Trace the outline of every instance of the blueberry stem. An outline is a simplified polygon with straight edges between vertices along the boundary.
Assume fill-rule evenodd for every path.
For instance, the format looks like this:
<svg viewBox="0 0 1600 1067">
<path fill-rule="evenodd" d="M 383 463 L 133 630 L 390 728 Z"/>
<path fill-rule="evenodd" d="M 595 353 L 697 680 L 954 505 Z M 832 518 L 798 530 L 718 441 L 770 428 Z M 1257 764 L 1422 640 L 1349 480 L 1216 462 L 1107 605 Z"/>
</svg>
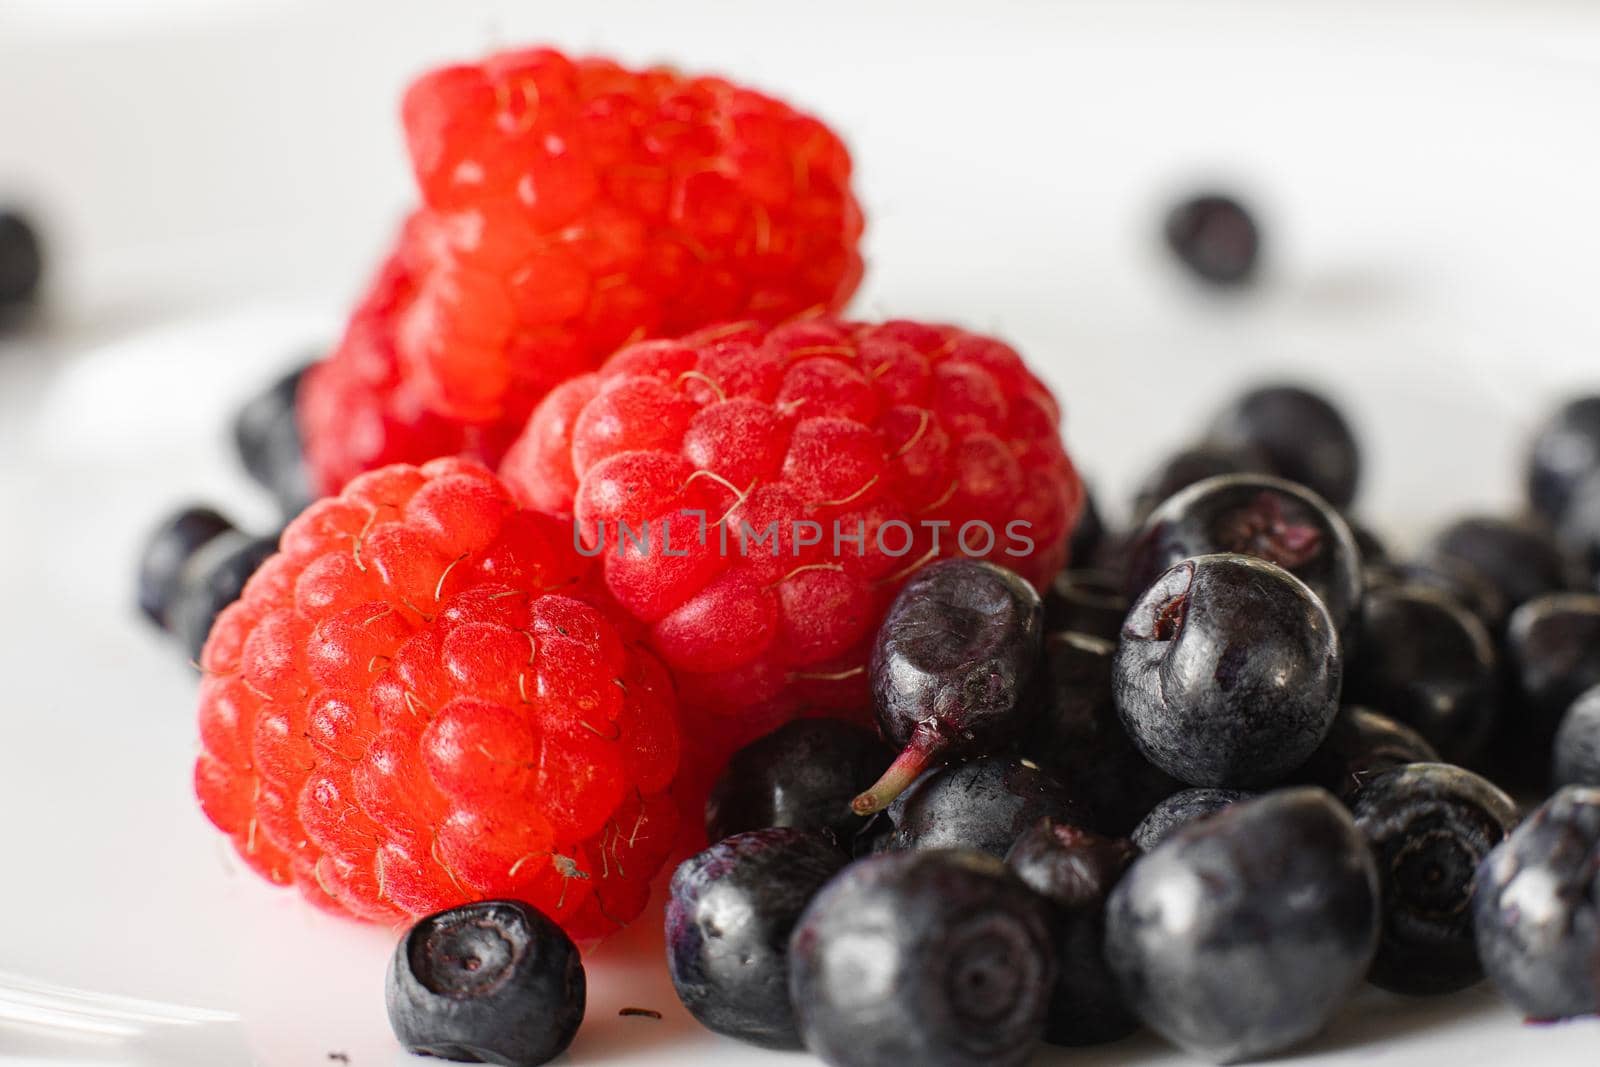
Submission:
<svg viewBox="0 0 1600 1067">
<path fill-rule="evenodd" d="M 858 815 L 870 815 L 882 811 L 911 784 L 946 747 L 947 740 L 932 719 L 921 721 L 915 728 L 909 742 L 877 782 L 852 800 L 851 808 Z"/>
</svg>

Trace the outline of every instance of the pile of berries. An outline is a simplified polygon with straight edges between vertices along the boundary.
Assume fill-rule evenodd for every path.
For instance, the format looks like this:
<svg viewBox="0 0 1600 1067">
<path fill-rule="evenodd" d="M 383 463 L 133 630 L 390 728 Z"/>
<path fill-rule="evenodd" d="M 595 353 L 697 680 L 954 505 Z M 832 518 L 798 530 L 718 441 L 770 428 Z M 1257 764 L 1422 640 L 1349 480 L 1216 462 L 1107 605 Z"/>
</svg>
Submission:
<svg viewBox="0 0 1600 1067">
<path fill-rule="evenodd" d="M 587 985 L 579 949 L 640 915 L 668 856 L 700 850 L 675 869 L 666 913 L 667 965 L 683 1006 L 708 1029 L 768 1048 L 805 1048 L 837 1066 L 1026 1064 L 1040 1043 L 1098 1045 L 1145 1027 L 1217 1063 L 1274 1056 L 1322 1031 L 1363 981 L 1411 995 L 1450 993 L 1485 977 L 1531 1018 L 1600 1014 L 1600 397 L 1573 401 L 1540 429 L 1529 463 L 1530 517 L 1465 517 L 1404 560 L 1349 516 L 1362 476 L 1357 436 L 1335 404 L 1305 388 L 1272 385 L 1239 396 L 1139 487 L 1128 530 L 1108 529 L 1061 444 L 1057 401 L 1006 343 L 949 326 L 834 318 L 861 273 L 848 157 L 831 131 L 780 103 L 729 84 L 538 51 L 433 72 L 410 89 L 403 111 L 422 201 L 332 357 L 287 375 L 239 414 L 234 433 L 245 468 L 280 502 L 287 526 L 258 539 L 203 506 L 178 511 L 153 533 L 140 567 L 140 606 L 198 659 L 201 748 L 194 779 L 202 809 L 252 869 L 335 913 L 411 925 L 389 965 L 388 1013 L 404 1046 L 448 1059 L 534 1066 L 562 1053 L 583 1021 Z M 1200 278 L 1235 286 L 1253 276 L 1260 232 L 1236 200 L 1207 195 L 1172 213 L 1167 241 Z M 1541 803 L 1526 821 L 1508 791 Z"/>
</svg>

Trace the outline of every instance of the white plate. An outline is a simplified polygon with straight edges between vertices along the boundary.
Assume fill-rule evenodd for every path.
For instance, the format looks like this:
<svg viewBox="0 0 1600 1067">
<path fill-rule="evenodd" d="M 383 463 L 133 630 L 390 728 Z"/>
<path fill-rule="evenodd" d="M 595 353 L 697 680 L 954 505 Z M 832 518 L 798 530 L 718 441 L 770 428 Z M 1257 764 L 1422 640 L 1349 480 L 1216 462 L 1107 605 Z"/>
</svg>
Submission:
<svg viewBox="0 0 1600 1067">
<path fill-rule="evenodd" d="M 812 4 L 774 28 L 742 7 L 616 4 L 529 8 L 500 5 L 502 40 L 540 38 L 731 71 L 804 101 L 835 121 L 854 143 L 870 222 L 871 271 L 856 312 L 948 318 L 1007 336 L 1035 361 L 1063 399 L 1073 453 L 1108 501 L 1124 498 L 1142 469 L 1185 438 L 1218 399 L 1256 374 L 1306 375 L 1333 386 L 1358 418 L 1372 464 L 1361 507 L 1382 532 L 1404 543 L 1458 510 L 1515 505 L 1521 442 L 1530 418 L 1565 386 L 1600 379 L 1592 249 L 1600 161 L 1590 129 L 1600 109 L 1600 26 L 1588 7 L 1372 8 L 1359 23 L 1335 7 L 940 5 L 884 11 Z M 55 339 L 25 339 L 0 351 L 1 670 L 6 731 L 0 762 L 9 861 L 0 893 L 0 964 L 38 980 L 237 1014 L 237 1023 L 205 1017 L 208 1046 L 161 1037 L 160 1063 L 217 1067 L 237 1032 L 266 1067 L 402 1062 L 383 1019 L 382 976 L 392 934 L 323 917 L 239 869 L 190 799 L 193 681 L 173 651 L 141 628 L 131 612 L 132 554 L 146 524 L 182 498 L 211 498 L 258 522 L 268 513 L 227 457 L 221 427 L 236 401 L 307 343 L 330 335 L 348 282 L 320 286 L 321 303 L 245 303 L 225 278 L 293 277 L 315 249 L 239 244 L 239 233 L 198 236 L 152 272 L 119 271 L 102 255 Z M 1593 1060 L 1596 1024 L 1527 1028 L 1482 986 L 1452 998 L 1412 1002 L 1367 991 L 1304 1056 L 1312 1064 L 1576 1064 Z M 724 1066 L 799 1062 L 710 1037 L 684 1016 L 666 982 L 655 913 L 591 958 L 591 1010 L 569 1062 Z M 1268 284 L 1242 300 L 1214 300 L 1175 277 L 1149 239 L 1164 195 L 1195 175 L 1217 175 L 1257 197 L 1271 241 Z M 317 93 L 244 88 L 270 59 L 248 45 L 251 22 L 216 35 L 208 61 L 241 74 L 216 90 L 245 113 L 307 124 L 337 91 L 483 45 L 440 11 L 399 13 L 371 50 L 304 73 Z M 97 323 L 80 317 L 136 291 L 182 302 L 217 287 L 235 296 L 204 316 L 121 311 L 135 325 L 91 346 Z M 1065 1064 L 1184 1062 L 1151 1037 L 1040 1060 Z M 307 26 L 316 55 L 331 27 L 356 32 L 380 9 L 365 2 L 328 17 L 290 6 L 273 27 Z M 52 1063 L 138 1063 L 139 1050 L 109 1038 L 55 1054 Z M 206 151 L 182 114 L 152 117 L 149 137 Z M 172 182 L 202 213 L 215 207 L 180 160 L 166 160 Z M 106 82 L 139 83 L 140 61 L 96 50 Z M 372 205 L 301 196 L 312 221 Z M 50 1043 L 33 1032 L 0 1048 L 35 1063 Z M 366 258 L 347 230 L 329 254 L 341 264 Z M 122 175 L 114 168 L 83 195 L 105 197 Z M 627 1005 L 663 1011 L 662 1021 L 617 1016 Z M 360 158 L 351 166 L 390 174 L 395 160 Z M 340 143 L 325 125 L 313 140 L 322 152 Z M 299 163 L 262 162 L 280 178 Z"/>
</svg>

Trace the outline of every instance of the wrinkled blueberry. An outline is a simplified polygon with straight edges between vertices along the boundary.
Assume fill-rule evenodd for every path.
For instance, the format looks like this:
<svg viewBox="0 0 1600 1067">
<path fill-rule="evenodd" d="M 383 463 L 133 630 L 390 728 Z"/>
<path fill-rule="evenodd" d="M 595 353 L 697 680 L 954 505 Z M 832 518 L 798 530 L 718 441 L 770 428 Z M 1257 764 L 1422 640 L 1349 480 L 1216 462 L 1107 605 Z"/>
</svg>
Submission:
<svg viewBox="0 0 1600 1067">
<path fill-rule="evenodd" d="M 767 829 L 733 835 L 680 864 L 673 876 L 666 914 L 667 959 L 674 988 L 685 1007 L 708 1029 L 767 1048 L 801 1048 L 788 987 L 788 940 L 800 915 L 815 893 L 849 861 L 831 834 L 819 830 Z"/>
<path fill-rule="evenodd" d="M 1182 787 L 1175 779 L 1153 766 L 1136 748 L 1118 718 L 1112 692 L 1113 643 L 1080 633 L 1051 633 L 1045 636 L 1040 667 L 1030 696 L 1040 707 L 1020 749 L 1062 783 L 1070 782 L 1072 795 L 1085 808 L 1087 825 L 1103 834 L 1126 835 L 1157 801 Z"/>
<path fill-rule="evenodd" d="M 242 463 L 251 478 L 271 493 L 286 518 L 295 516 L 316 498 L 305 462 L 296 413 L 297 390 L 309 363 L 286 374 L 261 393 L 253 397 L 235 414 L 232 429 L 235 446 Z"/>
<path fill-rule="evenodd" d="M 1600 470 L 1600 395 L 1575 398 L 1557 411 L 1537 430 L 1530 453 L 1527 471 L 1527 487 L 1528 497 L 1535 511 L 1551 522 L 1559 522 L 1565 515 L 1572 496 L 1578 485 Z"/>
<path fill-rule="evenodd" d="M 1240 801 L 1252 798 L 1257 794 L 1243 790 L 1211 788 L 1190 788 L 1170 795 L 1151 808 L 1132 833 L 1131 839 L 1142 851 L 1150 851 L 1175 832 L 1190 824 L 1215 814 Z"/>
<path fill-rule="evenodd" d="M 455 908 L 424 918 L 408 931 L 392 956 L 387 976 L 386 1001 L 391 1025 L 401 1044 L 410 1052 L 456 1061 L 489 1063 L 510 1067 L 535 1067 L 556 1057 L 569 1046 L 585 1013 L 586 977 L 578 950 L 558 925 L 532 907 L 517 901 L 484 901 Z"/>
<path fill-rule="evenodd" d="M 1222 447 L 1253 448 L 1264 454 L 1276 474 L 1311 489 L 1335 508 L 1347 509 L 1355 498 L 1361 473 L 1360 449 L 1349 423 L 1336 406 L 1326 398 L 1301 386 L 1276 385 L 1256 388 L 1244 394 L 1220 413 L 1211 426 L 1211 439 Z"/>
<path fill-rule="evenodd" d="M 1351 532 L 1340 516 L 1306 488 L 1266 475 L 1231 475 L 1199 482 L 1166 501 L 1149 516 L 1136 538 L 1130 561 L 1129 587 L 1136 595 L 1178 561 L 1207 554 L 1230 553 L 1254 557 L 1280 566 L 1307 584 L 1325 605 L 1337 629 L 1342 633 L 1359 605 L 1362 592 L 1362 565 Z"/>
<path fill-rule="evenodd" d="M 1265 456 L 1250 448 L 1233 448 L 1210 444 L 1203 444 L 1182 450 L 1170 457 L 1146 476 L 1135 496 L 1133 514 L 1135 524 L 1142 524 L 1150 513 L 1172 496 L 1194 484 L 1217 476 L 1245 473 L 1271 474 L 1271 467 Z"/>
<path fill-rule="evenodd" d="M 1327 610 L 1305 585 L 1274 564 L 1238 555 L 1209 555 L 1181 562 L 1162 575 L 1133 606 L 1114 665 L 1114 691 L 1119 715 L 1131 738 L 1153 764 L 1189 785 L 1252 788 L 1280 781 L 1306 761 L 1322 741 L 1337 711 L 1342 667 L 1339 640 Z"/>
<path fill-rule="evenodd" d="M 799 719 L 789 722 L 733 754 L 710 794 L 706 808 L 706 837 L 713 842 L 740 832 L 775 827 L 830 830 L 840 842 L 847 842 L 866 824 L 867 818 L 853 813 L 850 800 L 884 771 L 893 756 L 873 731 L 834 719 Z"/>
<path fill-rule="evenodd" d="M 1139 850 L 1126 839 L 1106 837 L 1046 818 L 1025 832 L 1012 847 L 1005 860 L 1022 881 L 1053 904 L 1059 973 L 1044 1039 L 1053 1044 L 1081 1047 L 1115 1040 L 1132 1032 L 1138 1024 L 1121 999 L 1114 978 L 1104 959 L 1104 912 L 1108 895 L 1137 856 Z"/>
<path fill-rule="evenodd" d="M 1180 202 L 1169 211 L 1164 224 L 1164 237 L 1167 247 L 1196 276 L 1204 281 L 1220 285 L 1238 285 L 1249 281 L 1256 269 L 1261 243 L 1260 231 L 1254 219 L 1238 200 L 1223 194 L 1209 193 L 1190 197 Z"/>
<path fill-rule="evenodd" d="M 1368 979 L 1383 988 L 1412 995 L 1447 993 L 1467 987 L 1483 977 L 1472 930 L 1472 896 L 1477 866 L 1517 823 L 1515 803 L 1491 782 L 1459 767 L 1438 763 L 1416 763 L 1384 771 L 1366 780 L 1351 801 L 1352 815 L 1373 853 L 1381 881 L 1382 935 Z"/>
<path fill-rule="evenodd" d="M 886 773 L 852 803 L 858 815 L 880 811 L 927 768 L 942 758 L 1000 749 L 1020 736 L 1031 708 L 1018 698 L 1030 681 L 1038 656 L 1043 626 L 1043 604 L 1034 589 L 1015 573 L 985 562 L 961 558 L 934 563 L 918 571 L 898 593 L 876 635 L 868 670 L 876 720 L 883 738 L 902 751 Z"/>
<path fill-rule="evenodd" d="M 1600 889 L 1595 883 L 1600 869 L 1600 789 L 1572 786 L 1561 789 L 1491 852 L 1478 870 L 1474 912 L 1477 947 L 1485 971 L 1501 994 L 1532 1019 L 1559 1019 L 1600 1013 Z"/>
<path fill-rule="evenodd" d="M 1045 816 L 1076 825 L 1087 823 L 1086 810 L 1063 785 L 1030 761 L 1012 756 L 986 756 L 965 763 L 933 769 L 921 776 L 863 831 L 857 841 L 857 850 L 874 852 L 961 848 L 1003 857 L 1021 833 Z"/>
<path fill-rule="evenodd" d="M 855 862 L 820 891 L 806 910 L 790 939 L 790 988 L 805 1047 L 834 1067 L 882 1067 L 889 1064 L 988 1067 L 1025 1064 L 1041 1041 L 1051 1004 L 1057 968 L 1048 903 L 1018 880 L 998 858 L 956 849 L 874 856 Z"/>
<path fill-rule="evenodd" d="M 1405 764 L 1439 762 L 1438 752 L 1423 736 L 1407 725 L 1363 707 L 1347 705 L 1340 709 L 1324 742 L 1295 777 L 1310 784 L 1319 785 L 1346 801 L 1370 776 Z"/>
<path fill-rule="evenodd" d="M 1498 590 L 1505 602 L 1513 608 L 1543 594 L 1566 590 L 1571 583 L 1570 564 L 1554 538 L 1544 529 L 1527 522 L 1476 516 L 1460 520 L 1440 531 L 1430 543 L 1424 555 L 1427 562 L 1451 561 L 1476 573 Z"/>
<path fill-rule="evenodd" d="M 1345 683 L 1345 699 L 1380 708 L 1425 737 L 1447 760 L 1462 761 L 1475 756 L 1487 738 L 1495 716 L 1498 677 L 1494 642 L 1480 620 L 1437 590 L 1413 585 L 1394 585 L 1369 591 L 1361 613 L 1361 638 L 1349 660 Z"/>
<path fill-rule="evenodd" d="M 216 511 L 208 507 L 192 506 L 178 510 L 167 517 L 148 535 L 140 557 L 137 590 L 139 607 L 149 620 L 163 629 L 171 629 L 169 614 L 178 595 L 184 574 L 196 552 L 204 545 L 221 536 L 236 531 L 234 524 Z"/>
<path fill-rule="evenodd" d="M 1107 913 L 1107 957 L 1127 1002 L 1146 1024 L 1193 1055 L 1221 1063 L 1263 1057 L 1286 1049 L 1323 1029 L 1365 975 L 1377 944 L 1379 928 L 1378 881 L 1371 854 L 1347 812 L 1324 790 L 1303 787 L 1278 791 L 1236 805 L 1186 828 L 1136 862 L 1111 895 Z"/>
<path fill-rule="evenodd" d="M 1574 702 L 1562 720 L 1556 735 L 1553 763 L 1553 781 L 1556 786 L 1575 785 L 1600 786 L 1600 685 L 1587 691 Z"/>
<path fill-rule="evenodd" d="M 1056 576 L 1044 600 L 1046 632 L 1072 631 L 1112 640 L 1117 638 L 1129 605 L 1121 582 L 1114 576 L 1103 572 L 1083 570 L 1064 570 Z"/>
<path fill-rule="evenodd" d="M 1543 785 L 1547 779 L 1556 732 L 1563 716 L 1581 694 L 1600 683 L 1600 596 L 1583 594 L 1551 594 L 1527 602 L 1513 614 L 1508 628 L 1507 649 L 1517 689 L 1515 701 L 1500 716 L 1494 746 L 1505 763 L 1504 778 L 1518 785 Z"/>
</svg>

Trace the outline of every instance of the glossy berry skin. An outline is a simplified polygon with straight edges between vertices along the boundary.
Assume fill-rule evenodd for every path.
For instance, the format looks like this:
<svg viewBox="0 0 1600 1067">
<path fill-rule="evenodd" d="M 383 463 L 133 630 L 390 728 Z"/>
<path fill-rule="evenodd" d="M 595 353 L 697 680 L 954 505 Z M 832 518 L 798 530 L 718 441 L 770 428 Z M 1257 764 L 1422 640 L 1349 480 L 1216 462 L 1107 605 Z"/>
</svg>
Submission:
<svg viewBox="0 0 1600 1067">
<path fill-rule="evenodd" d="M 1308 389 L 1292 385 L 1268 385 L 1248 391 L 1223 410 L 1212 423 L 1210 437 L 1215 444 L 1229 448 L 1252 448 L 1264 455 L 1275 474 L 1309 488 L 1336 509 L 1349 509 L 1359 488 L 1362 465 L 1360 447 L 1346 417 L 1329 399 Z"/>
<path fill-rule="evenodd" d="M 251 578 L 278 549 L 277 535 L 258 538 L 234 531 L 211 539 L 195 551 L 186 565 L 167 613 L 167 627 L 191 662 L 201 662 L 203 648 L 212 627 L 222 612 L 239 599 Z"/>
<path fill-rule="evenodd" d="M 1220 476 L 1246 473 L 1271 474 L 1270 464 L 1262 454 L 1250 447 L 1234 448 L 1204 443 L 1180 451 L 1169 457 L 1146 476 L 1135 496 L 1132 512 L 1135 524 L 1142 524 L 1150 513 L 1172 496 L 1196 483 Z"/>
<path fill-rule="evenodd" d="M 1029 889 L 997 858 L 956 849 L 874 856 L 853 863 L 814 898 L 795 929 L 790 945 L 790 987 L 805 1047 L 833 1067 L 867 1067 L 907 1063 L 943 1067 L 1017 1067 L 1028 1062 L 1044 1033 L 1057 973 L 1050 904 Z"/>
<path fill-rule="evenodd" d="M 1213 555 L 1182 561 L 1159 578 L 1132 607 L 1114 663 L 1114 694 L 1124 728 L 1148 760 L 1184 783 L 1197 786 L 1255 788 L 1282 780 L 1305 762 L 1322 742 L 1337 711 L 1342 671 L 1340 644 L 1328 611 L 1305 585 L 1277 566 L 1245 556 Z"/>
<path fill-rule="evenodd" d="M 1012 756 L 990 756 L 927 771 L 866 828 L 856 841 L 857 852 L 880 852 L 959 848 L 1004 857 L 1018 837 L 1042 818 L 1049 817 L 1074 825 L 1083 825 L 1087 811 L 1062 784 L 1027 760 Z"/>
<path fill-rule="evenodd" d="M 1439 762 L 1438 752 L 1419 732 L 1401 722 L 1363 707 L 1347 704 L 1340 709 L 1323 743 L 1296 776 L 1297 780 L 1320 786 L 1345 801 L 1372 776 L 1405 764 Z"/>
<path fill-rule="evenodd" d="M 1474 926 L 1480 960 L 1497 991 L 1531 1019 L 1546 1020 L 1600 1014 L 1600 974 L 1594 962 L 1600 957 L 1600 910 L 1593 885 L 1600 866 L 1600 789 L 1569 786 L 1558 791 L 1490 853 L 1478 870 L 1474 903 Z"/>
<path fill-rule="evenodd" d="M 539 510 L 575 517 L 587 551 L 600 549 L 607 586 L 616 600 L 649 629 L 650 643 L 674 671 L 697 768 L 712 777 L 734 750 L 808 708 L 858 717 L 868 706 L 868 663 L 876 631 L 901 585 L 923 564 L 941 557 L 984 554 L 1042 590 L 1060 568 L 1082 498 L 1081 483 L 1061 445 L 1057 404 L 1010 347 L 951 327 L 902 322 L 864 324 L 805 318 L 771 329 L 734 323 L 680 339 L 627 346 L 596 373 L 571 380 L 554 391 L 534 414 L 501 470 L 524 502 Z M 658 535 L 643 550 L 621 539 L 620 524 L 669 530 L 671 558 Z M 1007 534 L 1008 527 L 1033 541 L 1031 550 Z"/>
<path fill-rule="evenodd" d="M 0 209 L 0 316 L 35 301 L 38 294 L 43 274 L 44 262 L 40 240 L 32 225 L 21 213 Z"/>
<path fill-rule="evenodd" d="M 1575 701 L 1561 721 L 1555 740 L 1552 776 L 1553 782 L 1557 787 L 1569 785 L 1600 786 L 1600 685 L 1587 691 Z"/>
<path fill-rule="evenodd" d="M 1526 475 L 1526 485 L 1529 502 L 1538 514 L 1551 523 L 1559 523 L 1566 515 L 1574 493 L 1581 484 L 1600 471 L 1600 394 L 1573 398 L 1551 415 L 1537 430 L 1529 454 Z"/>
<path fill-rule="evenodd" d="M 313 903 L 338 914 L 390 923 L 482 898 L 518 899 L 534 905 L 578 939 L 597 939 L 637 916 L 675 838 L 677 808 L 667 793 L 678 765 L 674 698 L 666 671 L 611 612 L 566 541 L 564 524 L 518 510 L 494 474 L 468 461 L 446 458 L 418 468 L 400 465 L 371 472 L 303 512 L 283 533 L 280 553 L 263 563 L 236 602 L 219 615 L 202 654 L 199 723 L 202 746 L 193 781 L 202 809 L 250 868 L 277 885 L 293 884 Z"/>
<path fill-rule="evenodd" d="M 1548 775 L 1553 744 L 1560 721 L 1579 696 L 1600 683 L 1600 596 L 1584 594 L 1550 594 L 1527 602 L 1512 615 L 1505 644 L 1516 689 L 1514 700 L 1498 723 L 1494 748 L 1507 765 L 1505 773 L 1517 784 L 1542 784 Z"/>
<path fill-rule="evenodd" d="M 1349 660 L 1345 686 L 1346 699 L 1383 709 L 1421 734 L 1446 760 L 1465 761 L 1475 757 L 1484 745 L 1495 718 L 1498 685 L 1497 660 L 1493 639 L 1479 620 L 1451 599 L 1428 587 L 1398 584 L 1369 591 L 1361 612 L 1361 638 Z"/>
<path fill-rule="evenodd" d="M 1244 790 L 1209 788 L 1191 788 L 1174 793 L 1156 804 L 1133 830 L 1131 840 L 1141 850 L 1147 852 L 1184 827 L 1215 814 L 1239 802 L 1258 795 Z"/>
<path fill-rule="evenodd" d="M 680 865 L 673 876 L 666 914 L 667 960 L 675 992 L 692 1015 L 710 1030 L 766 1048 L 801 1049 L 788 984 L 789 938 L 805 906 L 822 886 L 850 861 L 830 833 L 815 830 L 765 829 L 728 836 Z"/>
<path fill-rule="evenodd" d="M 1475 874 L 1483 858 L 1516 825 L 1518 814 L 1514 802 L 1492 783 L 1459 767 L 1438 763 L 1415 763 L 1385 771 L 1366 780 L 1350 802 L 1353 817 L 1372 851 L 1380 876 L 1383 915 L 1381 940 L 1368 979 L 1384 989 L 1412 995 L 1442 994 L 1468 987 L 1482 978 L 1472 927 L 1472 906 Z"/>
<path fill-rule="evenodd" d="M 315 499 L 305 462 L 296 412 L 296 397 L 307 367 L 303 365 L 278 378 L 267 389 L 248 400 L 235 414 L 232 430 L 236 452 L 249 475 L 273 495 L 286 519 L 292 518 Z"/>
<path fill-rule="evenodd" d="M 1075 632 L 1114 641 L 1118 635 L 1130 604 L 1123 588 L 1123 584 L 1116 576 L 1106 572 L 1090 570 L 1064 570 L 1056 576 L 1044 598 L 1045 632 Z"/>
<path fill-rule="evenodd" d="M 1474 569 L 1456 560 L 1438 558 L 1426 563 L 1411 562 L 1403 563 L 1388 562 L 1368 563 L 1364 571 L 1366 589 L 1369 594 L 1377 589 L 1394 586 L 1421 586 L 1443 595 L 1473 614 L 1495 639 L 1502 637 L 1513 606 L 1507 599 L 1503 591 Z"/>
<path fill-rule="evenodd" d="M 1104 837 L 1046 818 L 1024 833 L 1007 854 L 1006 863 L 1026 885 L 1054 904 L 1059 972 L 1044 1040 L 1063 1046 L 1088 1046 L 1115 1040 L 1132 1032 L 1138 1024 L 1119 997 L 1115 980 L 1104 958 L 1104 910 L 1111 891 L 1140 852 L 1126 839 Z"/>
<path fill-rule="evenodd" d="M 1475 572 L 1501 592 L 1505 601 L 1513 608 L 1539 596 L 1568 589 L 1572 576 L 1569 563 L 1555 539 L 1545 530 L 1531 523 L 1480 516 L 1459 520 L 1438 533 L 1424 552 L 1425 560 L 1431 562 L 1450 561 Z"/>
<path fill-rule="evenodd" d="M 422 919 L 406 932 L 391 958 L 386 982 L 386 1001 L 391 1025 L 401 1045 L 409 1052 L 449 1060 L 517 1067 L 535 1067 L 556 1058 L 569 1046 L 586 1014 L 586 977 L 577 947 L 556 923 L 522 901 L 492 900 L 460 906 Z"/>
<path fill-rule="evenodd" d="M 1071 784 L 1071 794 L 1084 810 L 1084 824 L 1102 833 L 1121 836 L 1130 832 L 1157 801 L 1181 788 L 1181 784 L 1148 762 L 1129 738 L 1118 717 L 1112 691 L 1112 668 L 1116 644 L 1076 632 L 1047 633 L 1039 668 L 1029 700 L 1038 705 L 1038 712 L 1018 748 L 1058 781 Z"/>
<path fill-rule="evenodd" d="M 319 489 L 334 491 L 355 474 L 384 462 L 419 462 L 463 449 L 436 450 L 450 438 L 485 462 L 496 462 L 540 399 L 561 381 L 594 368 L 621 345 L 646 337 L 676 336 L 714 323 L 750 319 L 772 324 L 799 314 L 840 309 L 860 281 L 862 216 L 850 189 L 851 161 L 843 143 L 822 122 L 771 98 L 715 77 L 686 76 L 663 68 L 629 71 L 610 61 L 531 48 L 428 71 L 408 88 L 401 105 L 404 130 L 422 203 L 401 235 L 387 298 L 363 301 L 340 348 L 306 386 L 304 428 Z"/>
<path fill-rule="evenodd" d="M 712 843 L 737 833 L 771 827 L 830 831 L 839 842 L 849 842 L 868 820 L 851 812 L 850 801 L 887 768 L 893 755 L 872 730 L 833 719 L 799 719 L 788 723 L 739 750 L 729 759 L 706 804 L 706 834 Z"/>
<path fill-rule="evenodd" d="M 1136 863 L 1113 892 L 1108 906 L 1106 955 L 1128 1003 L 1146 1024 L 1196 1058 L 1223 1064 L 1265 1057 L 1288 1049 L 1321 1031 L 1360 983 L 1374 954 L 1379 930 L 1378 879 L 1370 851 L 1346 811 L 1324 790 L 1294 787 L 1245 801 L 1184 829 Z"/>
<path fill-rule="evenodd" d="M 210 507 L 189 506 L 169 514 L 148 535 L 140 554 L 137 583 L 137 602 L 141 611 L 150 622 L 163 629 L 169 628 L 169 614 L 190 561 L 201 547 L 217 538 L 236 530 L 235 524 Z"/>
<path fill-rule="evenodd" d="M 1212 193 L 1194 196 L 1175 205 L 1167 215 L 1164 226 L 1164 236 L 1167 247 L 1197 278 L 1216 285 L 1235 286 L 1250 281 L 1255 273 L 1262 238 L 1257 223 L 1241 203 L 1228 195 Z"/>
<path fill-rule="evenodd" d="M 1266 475 L 1232 475 L 1199 482 L 1168 499 L 1147 518 L 1135 541 L 1130 561 L 1129 588 L 1136 596 L 1179 560 L 1215 553 L 1238 553 L 1278 565 L 1305 583 L 1323 602 L 1341 634 L 1358 610 L 1362 593 L 1362 564 L 1352 534 L 1342 518 L 1308 488 Z"/>
<path fill-rule="evenodd" d="M 878 630 L 868 668 L 874 711 L 881 736 L 901 752 L 880 779 L 851 803 L 857 814 L 881 811 L 930 765 L 941 759 L 1002 749 L 1022 734 L 1034 709 L 1022 700 L 1037 665 L 1043 626 L 1043 604 L 1033 587 L 1012 571 L 981 561 L 954 559 L 931 564 L 914 575 L 900 591 Z"/>
</svg>

